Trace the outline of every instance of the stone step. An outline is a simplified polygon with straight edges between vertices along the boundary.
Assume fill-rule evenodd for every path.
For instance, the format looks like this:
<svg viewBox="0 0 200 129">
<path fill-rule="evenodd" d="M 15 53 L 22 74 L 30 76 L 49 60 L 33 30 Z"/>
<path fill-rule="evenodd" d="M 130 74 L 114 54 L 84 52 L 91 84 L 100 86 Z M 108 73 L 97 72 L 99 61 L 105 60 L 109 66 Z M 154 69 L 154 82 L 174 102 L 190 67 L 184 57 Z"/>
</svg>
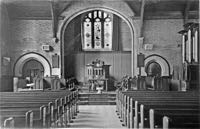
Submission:
<svg viewBox="0 0 200 129">
<path fill-rule="evenodd" d="M 116 102 L 114 101 L 79 101 L 79 103 L 77 104 L 82 105 L 116 105 Z"/>
<path fill-rule="evenodd" d="M 114 97 L 79 97 L 79 100 L 82 101 L 114 101 L 117 99 Z"/>
<path fill-rule="evenodd" d="M 96 97 L 116 97 L 116 94 L 108 94 L 104 93 L 100 94 L 92 93 L 81 93 L 80 92 L 79 97 L 91 97 L 95 98 Z"/>
<path fill-rule="evenodd" d="M 115 103 L 116 98 L 116 94 L 114 92 L 110 93 L 107 92 L 106 94 L 106 92 L 101 94 L 97 94 L 96 92 L 90 92 L 88 93 L 79 93 L 79 104 L 82 105 L 116 105 L 116 101 Z"/>
</svg>

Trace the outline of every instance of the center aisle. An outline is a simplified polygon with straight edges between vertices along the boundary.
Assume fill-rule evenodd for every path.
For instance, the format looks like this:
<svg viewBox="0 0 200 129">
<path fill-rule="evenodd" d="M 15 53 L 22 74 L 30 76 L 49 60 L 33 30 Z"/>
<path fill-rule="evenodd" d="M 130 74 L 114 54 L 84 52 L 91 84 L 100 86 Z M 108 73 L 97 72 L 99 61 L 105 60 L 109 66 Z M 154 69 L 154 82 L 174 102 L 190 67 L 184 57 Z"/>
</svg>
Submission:
<svg viewBox="0 0 200 129">
<path fill-rule="evenodd" d="M 73 123 L 70 123 L 70 128 L 126 128 L 124 127 L 123 127 L 115 111 L 116 111 L 116 105 L 80 105 L 79 108 L 79 112 L 75 120 L 74 118 Z"/>
</svg>

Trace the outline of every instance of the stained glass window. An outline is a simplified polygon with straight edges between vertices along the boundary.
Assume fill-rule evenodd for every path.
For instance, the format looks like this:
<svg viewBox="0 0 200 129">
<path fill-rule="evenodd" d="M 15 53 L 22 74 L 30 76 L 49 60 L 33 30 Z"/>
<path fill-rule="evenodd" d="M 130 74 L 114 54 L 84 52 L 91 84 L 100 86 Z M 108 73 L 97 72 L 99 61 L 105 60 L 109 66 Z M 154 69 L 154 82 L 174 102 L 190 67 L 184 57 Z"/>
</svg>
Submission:
<svg viewBox="0 0 200 129">
<path fill-rule="evenodd" d="M 82 30 L 83 46 L 83 50 L 112 50 L 112 42 L 113 24 L 113 15 L 109 13 L 100 10 L 96 10 L 88 13 L 84 16 Z"/>
</svg>

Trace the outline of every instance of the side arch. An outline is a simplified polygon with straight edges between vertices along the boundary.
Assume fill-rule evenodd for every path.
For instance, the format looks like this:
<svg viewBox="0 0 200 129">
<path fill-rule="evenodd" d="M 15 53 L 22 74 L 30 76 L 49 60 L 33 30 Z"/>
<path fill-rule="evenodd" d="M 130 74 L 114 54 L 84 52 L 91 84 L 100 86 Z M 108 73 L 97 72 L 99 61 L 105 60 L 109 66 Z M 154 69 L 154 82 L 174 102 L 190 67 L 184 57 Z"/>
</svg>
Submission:
<svg viewBox="0 0 200 129">
<path fill-rule="evenodd" d="M 44 68 L 44 76 L 50 76 L 51 74 L 51 66 L 47 59 L 43 56 L 37 53 L 27 53 L 25 54 L 20 57 L 19 57 L 14 66 L 14 76 L 18 77 L 22 77 L 22 70 L 25 63 L 33 59 L 36 60 L 42 64 Z"/>
<path fill-rule="evenodd" d="M 170 76 L 170 70 L 171 72 L 169 62 L 163 57 L 159 55 L 154 54 L 154 55 L 147 56 L 144 61 L 145 65 L 145 67 L 147 66 L 149 62 L 154 62 L 158 63 L 161 67 L 161 76 Z M 147 76 L 146 71 L 145 73 L 145 69 L 144 67 L 141 72 L 142 74 L 142 76 Z"/>
</svg>

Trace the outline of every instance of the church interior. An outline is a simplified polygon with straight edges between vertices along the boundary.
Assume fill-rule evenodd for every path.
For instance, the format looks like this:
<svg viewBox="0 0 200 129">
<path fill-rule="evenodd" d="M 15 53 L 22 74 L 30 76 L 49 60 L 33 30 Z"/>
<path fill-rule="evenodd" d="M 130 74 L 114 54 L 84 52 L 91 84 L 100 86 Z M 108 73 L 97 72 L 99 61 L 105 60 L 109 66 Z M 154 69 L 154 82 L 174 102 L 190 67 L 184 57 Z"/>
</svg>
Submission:
<svg viewBox="0 0 200 129">
<path fill-rule="evenodd" d="M 0 127 L 8 128 L 135 128 L 161 128 L 165 129 L 174 128 L 200 128 L 200 66 L 199 15 L 199 0 L 0 0 L 0 25 L 1 23 L 0 43 Z"/>
</svg>

